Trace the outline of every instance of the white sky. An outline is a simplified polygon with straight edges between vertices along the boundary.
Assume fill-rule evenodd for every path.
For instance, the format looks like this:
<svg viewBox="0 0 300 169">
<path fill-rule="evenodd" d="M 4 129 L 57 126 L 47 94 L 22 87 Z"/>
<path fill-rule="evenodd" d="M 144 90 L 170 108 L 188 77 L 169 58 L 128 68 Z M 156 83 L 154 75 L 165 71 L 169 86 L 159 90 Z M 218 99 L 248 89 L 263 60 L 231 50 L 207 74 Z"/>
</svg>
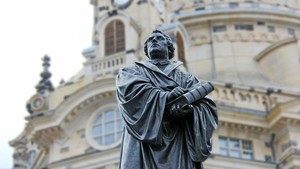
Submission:
<svg viewBox="0 0 300 169">
<path fill-rule="evenodd" d="M 13 149 L 9 147 L 8 142 L 18 136 L 22 131 L 26 122 L 23 118 L 28 115 L 25 107 L 27 100 L 36 92 L 34 87 L 40 79 L 39 75 L 42 70 L 42 63 L 41 58 L 47 53 L 51 58 L 51 64 L 50 71 L 52 74 L 52 82 L 55 87 L 58 86 L 59 82 L 62 78 L 66 80 L 76 73 L 81 69 L 84 59 L 80 52 L 91 45 L 93 20 L 93 6 L 89 4 L 90 0 L 0 0 L 0 55 L 1 59 L 0 64 L 0 76 L 1 80 L 0 93 L 1 102 L 0 135 L 0 169 L 11 169 L 13 164 L 12 159 Z"/>
</svg>

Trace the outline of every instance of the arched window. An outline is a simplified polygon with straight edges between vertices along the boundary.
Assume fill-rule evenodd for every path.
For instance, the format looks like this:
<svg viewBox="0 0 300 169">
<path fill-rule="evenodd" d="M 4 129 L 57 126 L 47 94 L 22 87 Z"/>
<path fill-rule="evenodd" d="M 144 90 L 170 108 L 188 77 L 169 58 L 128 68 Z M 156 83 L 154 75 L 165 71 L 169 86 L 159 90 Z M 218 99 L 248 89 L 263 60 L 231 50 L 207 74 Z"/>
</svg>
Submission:
<svg viewBox="0 0 300 169">
<path fill-rule="evenodd" d="M 122 22 L 119 20 L 115 20 L 113 21 L 112 21 L 106 26 L 105 31 L 105 56 L 110 55 L 115 53 L 120 52 L 125 50 L 125 28 L 123 22 Z"/>
<path fill-rule="evenodd" d="M 177 32 L 176 35 L 176 40 L 177 46 L 178 50 L 177 48 L 178 59 L 184 63 L 184 66 L 186 66 L 185 54 L 184 50 L 185 48 L 182 36 L 181 37 L 180 33 Z"/>
<path fill-rule="evenodd" d="M 36 155 L 36 151 L 33 150 L 29 152 L 27 159 L 28 166 L 31 167 L 34 162 L 35 159 L 37 154 Z"/>
<path fill-rule="evenodd" d="M 99 114 L 94 123 L 92 129 L 92 134 L 95 141 L 100 145 L 108 146 L 113 144 L 121 140 L 123 125 L 120 113 L 117 109 L 109 109 L 109 110 L 102 112 L 104 113 Z"/>
</svg>

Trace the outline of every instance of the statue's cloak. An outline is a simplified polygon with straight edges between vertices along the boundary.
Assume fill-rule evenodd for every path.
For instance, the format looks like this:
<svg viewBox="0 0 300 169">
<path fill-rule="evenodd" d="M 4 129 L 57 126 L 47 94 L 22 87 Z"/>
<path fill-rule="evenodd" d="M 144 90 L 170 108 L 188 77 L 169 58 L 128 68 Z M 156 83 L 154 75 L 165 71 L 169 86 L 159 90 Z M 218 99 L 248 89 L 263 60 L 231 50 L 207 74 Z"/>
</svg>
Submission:
<svg viewBox="0 0 300 169">
<path fill-rule="evenodd" d="M 125 125 L 121 150 L 120 169 L 195 169 L 202 168 L 202 162 L 208 158 L 212 148 L 212 142 L 211 140 L 212 134 L 218 123 L 216 107 L 215 103 L 208 98 L 204 98 L 193 104 L 193 114 L 179 118 L 169 117 L 169 110 L 166 106 L 167 102 L 167 94 L 173 89 L 178 86 L 190 90 L 201 84 L 196 77 L 188 73 L 180 71 L 177 67 L 181 65 L 181 62 L 171 62 L 163 71 L 148 61 L 138 62 L 133 65 L 120 70 L 116 80 L 117 90 L 117 97 L 121 114 L 124 120 Z"/>
</svg>

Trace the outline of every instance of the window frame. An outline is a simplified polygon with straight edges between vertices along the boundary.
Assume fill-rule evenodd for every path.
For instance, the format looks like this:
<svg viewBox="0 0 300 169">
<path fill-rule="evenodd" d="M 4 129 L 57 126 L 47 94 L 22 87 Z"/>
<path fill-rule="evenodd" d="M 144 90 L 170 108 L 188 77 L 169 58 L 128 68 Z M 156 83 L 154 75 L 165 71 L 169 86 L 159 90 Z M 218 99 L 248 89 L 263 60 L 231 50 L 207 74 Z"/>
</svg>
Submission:
<svg viewBox="0 0 300 169">
<path fill-rule="evenodd" d="M 176 32 L 176 36 L 177 52 L 177 56 L 179 61 L 183 62 L 184 66 L 187 67 L 186 63 L 186 59 L 185 44 L 183 36 L 180 32 Z"/>
<path fill-rule="evenodd" d="M 227 25 L 215 25 L 212 27 L 212 31 L 215 33 L 226 32 L 227 30 Z"/>
<path fill-rule="evenodd" d="M 237 31 L 255 31 L 255 28 L 253 24 L 249 23 L 238 23 L 234 24 L 234 29 Z"/>
<path fill-rule="evenodd" d="M 120 19 L 115 19 L 110 21 L 109 21 L 104 28 L 104 55 L 107 56 L 113 55 L 117 53 L 122 52 L 126 50 L 126 40 L 125 27 L 125 23 Z"/>
<path fill-rule="evenodd" d="M 288 35 L 293 36 L 297 35 L 296 34 L 296 33 L 295 29 L 291 28 L 287 28 L 288 34 Z"/>
<path fill-rule="evenodd" d="M 247 160 L 254 160 L 254 153 L 253 146 L 253 142 L 252 140 L 248 140 L 236 138 L 227 137 L 223 136 L 219 136 L 219 146 L 220 150 L 219 153 L 222 157 L 223 156 L 234 158 L 237 158 Z M 250 148 L 245 148 L 246 144 L 247 143 L 245 142 L 250 143 Z M 245 153 L 250 153 L 251 155 L 249 159 L 245 154 Z M 233 155 L 233 152 L 238 152 L 238 155 Z M 237 143 L 237 146 L 234 146 L 234 142 Z M 227 153 L 224 153 L 225 152 Z"/>
<path fill-rule="evenodd" d="M 37 158 L 38 152 L 36 150 L 32 149 L 33 150 L 28 151 L 28 154 L 26 160 L 28 167 L 31 168 L 35 163 Z M 32 154 L 33 153 L 35 154 Z"/>
<path fill-rule="evenodd" d="M 118 107 L 117 103 L 111 103 L 101 106 L 93 112 L 91 116 L 88 120 L 87 125 L 85 132 L 87 137 L 86 138 L 89 144 L 94 148 L 98 150 L 107 150 L 116 147 L 121 144 L 124 125 L 124 123 L 122 129 L 118 130 L 118 125 L 117 121 L 121 120 L 122 124 L 123 122 L 121 115 L 120 115 L 118 119 L 116 115 L 114 115 L 114 119 L 109 121 L 105 121 L 105 118 L 103 118 L 104 114 L 112 110 L 118 113 Z M 103 116 L 102 117 L 102 122 L 104 121 L 105 122 L 102 127 L 102 129 L 105 129 L 105 124 L 113 122 L 114 128 L 112 133 L 107 134 L 107 135 L 114 134 L 115 138 L 113 142 L 109 144 L 105 144 L 105 141 L 102 142 L 102 144 L 98 142 L 95 138 L 98 137 L 102 137 L 102 140 L 105 140 L 106 137 L 105 132 L 101 131 L 104 133 L 100 134 L 103 136 L 94 136 L 94 132 L 93 131 L 96 121 L 99 117 L 99 116 Z M 119 138 L 117 137 L 118 133 L 120 133 L 121 134 Z"/>
<path fill-rule="evenodd" d="M 106 110 L 101 113 L 99 113 L 93 124 L 92 129 L 92 133 L 93 139 L 95 139 L 98 144 L 104 145 L 108 145 L 112 144 L 117 141 L 118 141 L 119 136 L 117 135 L 122 134 L 122 129 L 123 128 L 119 129 L 119 123 L 118 125 L 119 120 L 122 124 L 122 120 L 120 114 L 118 116 L 118 109 L 116 108 L 114 109 L 110 109 Z M 113 137 L 113 143 L 107 143 L 107 137 L 112 135 Z M 95 134 L 94 132 L 96 128 L 101 129 L 101 133 L 99 134 Z M 106 119 L 110 114 L 112 115 L 111 119 Z M 106 128 L 110 125 L 113 125 L 109 128 Z"/>
<path fill-rule="evenodd" d="M 267 31 L 271 33 L 275 33 L 276 29 L 275 31 L 275 26 L 271 25 L 267 25 Z"/>
</svg>

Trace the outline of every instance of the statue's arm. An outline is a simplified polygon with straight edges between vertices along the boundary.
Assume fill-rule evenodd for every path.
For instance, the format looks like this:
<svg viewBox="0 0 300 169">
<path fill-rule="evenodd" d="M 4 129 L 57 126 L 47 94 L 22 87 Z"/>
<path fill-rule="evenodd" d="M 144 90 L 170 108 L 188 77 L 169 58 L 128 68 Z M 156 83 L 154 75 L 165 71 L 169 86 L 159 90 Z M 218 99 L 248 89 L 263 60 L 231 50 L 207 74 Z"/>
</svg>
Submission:
<svg viewBox="0 0 300 169">
<path fill-rule="evenodd" d="M 145 73 L 137 67 L 132 67 L 130 68 L 126 68 L 121 70 L 116 80 L 117 88 L 117 96 L 119 103 L 120 111 L 124 120 L 126 129 L 131 136 L 138 140 L 142 142 L 146 142 L 152 144 L 162 144 L 162 130 L 161 125 L 164 115 L 168 92 L 164 91 L 157 87 L 152 84 L 146 77 Z"/>
<path fill-rule="evenodd" d="M 201 162 L 207 159 L 211 152 L 212 148 L 212 136 L 215 129 L 217 128 L 218 124 L 218 118 L 216 106 L 214 102 L 210 99 L 208 98 L 204 98 L 199 101 L 200 102 L 195 103 L 193 107 L 194 111 L 191 118 L 190 119 L 186 121 L 185 126 L 186 131 L 185 135 L 187 142 L 187 147 L 190 155 L 193 161 Z"/>
<path fill-rule="evenodd" d="M 207 95 L 213 88 L 209 83 L 205 90 L 202 90 L 201 86 L 203 85 L 196 77 L 188 73 L 182 73 L 179 77 L 184 77 L 181 82 L 182 82 L 181 87 L 182 86 L 190 92 L 197 88 L 200 90 L 193 94 L 191 92 L 190 94 L 186 93 L 187 96 L 181 96 L 184 100 L 174 100 L 175 103 L 171 105 L 178 108 L 175 111 L 181 110 L 178 114 L 172 114 L 175 116 L 181 113 L 183 114 L 184 118 L 180 118 L 184 121 L 185 138 L 188 151 L 190 156 L 193 161 L 197 162 L 201 162 L 207 159 L 211 152 L 212 148 L 212 142 L 211 142 L 213 131 L 217 128 L 218 122 L 218 118 L 216 105 L 212 100 L 207 97 L 202 97 Z"/>
</svg>

